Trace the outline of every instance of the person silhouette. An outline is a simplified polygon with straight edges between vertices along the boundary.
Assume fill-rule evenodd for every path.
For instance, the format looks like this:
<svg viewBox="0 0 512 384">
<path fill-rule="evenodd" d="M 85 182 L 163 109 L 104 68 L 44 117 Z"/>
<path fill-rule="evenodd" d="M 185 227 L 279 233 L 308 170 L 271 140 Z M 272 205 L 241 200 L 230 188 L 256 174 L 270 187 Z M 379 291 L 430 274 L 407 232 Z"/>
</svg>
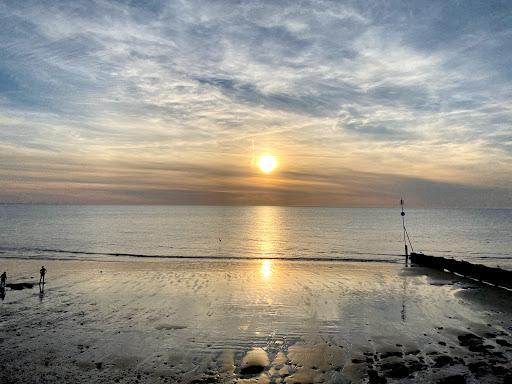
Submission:
<svg viewBox="0 0 512 384">
<path fill-rule="evenodd" d="M 44 279 L 45 280 L 46 269 L 43 265 L 40 270 L 40 279 L 39 283 L 42 284 L 40 283 L 44 284 L 45 283 Z"/>
<path fill-rule="evenodd" d="M 7 276 L 6 272 L 4 271 L 0 276 L 0 287 L 5 287 Z"/>
</svg>

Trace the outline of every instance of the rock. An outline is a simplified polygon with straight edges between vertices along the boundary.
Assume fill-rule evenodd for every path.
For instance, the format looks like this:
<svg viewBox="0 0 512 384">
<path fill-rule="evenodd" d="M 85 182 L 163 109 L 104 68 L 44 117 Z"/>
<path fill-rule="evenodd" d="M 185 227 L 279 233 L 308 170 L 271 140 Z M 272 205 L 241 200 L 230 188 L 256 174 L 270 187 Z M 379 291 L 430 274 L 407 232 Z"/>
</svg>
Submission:
<svg viewBox="0 0 512 384">
<path fill-rule="evenodd" d="M 490 345 L 483 345 L 484 339 L 472 333 L 460 335 L 459 334 L 458 338 L 460 346 L 466 346 L 472 352 L 479 352 L 484 353 L 489 351 L 489 349 L 494 349 L 494 346 Z"/>
<path fill-rule="evenodd" d="M 257 375 L 264 371 L 269 364 L 269 359 L 267 353 L 261 348 L 254 348 L 245 355 L 242 361 L 240 373 L 245 376 L 252 376 Z"/>
<path fill-rule="evenodd" d="M 493 375 L 500 376 L 500 377 L 503 376 L 509 372 L 510 370 L 503 366 L 493 364 L 492 366 L 491 364 L 491 370 L 493 374 Z"/>
<path fill-rule="evenodd" d="M 505 355 L 501 352 L 492 352 L 491 355 L 498 361 L 502 361 L 506 360 L 506 359 Z"/>
<path fill-rule="evenodd" d="M 489 349 L 494 349 L 494 346 L 481 344 L 482 345 L 473 345 L 468 347 L 468 349 L 472 352 L 477 352 L 484 353 L 489 351 Z"/>
<path fill-rule="evenodd" d="M 459 344 L 462 346 L 469 346 L 479 344 L 483 344 L 483 339 L 480 337 L 474 334 L 470 333 L 461 335 L 458 336 Z"/>
<path fill-rule="evenodd" d="M 381 354 L 381 358 L 384 359 L 390 357 L 402 357 L 402 352 L 397 351 L 395 352 L 384 352 Z"/>
<path fill-rule="evenodd" d="M 190 382 L 192 384 L 209 384 L 218 383 L 220 382 L 218 377 L 212 376 L 206 376 L 198 379 L 195 379 Z"/>
<path fill-rule="evenodd" d="M 466 381 L 464 376 L 462 375 L 452 375 L 454 376 L 449 376 L 441 379 L 436 383 L 438 384 L 466 384 Z"/>
<path fill-rule="evenodd" d="M 240 375 L 251 375 L 249 376 L 257 375 L 264 371 L 265 367 L 260 365 L 249 365 L 241 369 L 240 373 L 242 374 Z"/>
<path fill-rule="evenodd" d="M 435 363 L 434 366 L 436 368 L 440 368 L 445 366 L 449 364 L 452 365 L 454 364 L 454 360 L 452 357 L 445 355 L 440 355 L 442 356 L 438 356 L 433 359 Z"/>
<path fill-rule="evenodd" d="M 404 378 L 410 375 L 415 372 L 425 369 L 427 366 L 418 361 L 409 361 L 407 362 L 394 362 L 386 363 L 381 365 L 381 370 L 385 371 L 385 375 L 388 377 L 400 379 L 400 378 Z"/>
<path fill-rule="evenodd" d="M 368 370 L 368 377 L 369 379 L 368 384 L 383 384 L 387 383 L 387 379 L 378 375 L 377 371 L 376 371 L 372 369 Z"/>
<path fill-rule="evenodd" d="M 484 362 L 472 362 L 474 363 L 469 363 L 467 366 L 470 371 L 474 374 L 478 376 L 478 375 L 482 375 L 488 372 L 488 367 L 486 363 Z"/>
<path fill-rule="evenodd" d="M 507 341 L 508 340 L 500 339 L 496 339 L 495 342 L 501 346 L 505 346 L 508 347 L 512 346 L 512 344 Z"/>
<path fill-rule="evenodd" d="M 401 363 L 386 363 L 381 366 L 381 367 L 385 372 L 386 376 L 388 376 L 392 378 L 404 378 L 408 376 L 409 376 L 410 372 L 408 368 L 405 364 Z"/>
<path fill-rule="evenodd" d="M 425 369 L 426 367 L 425 365 L 418 361 L 412 361 L 407 363 L 407 367 L 409 371 L 410 374 L 414 372 L 416 372 Z"/>
</svg>

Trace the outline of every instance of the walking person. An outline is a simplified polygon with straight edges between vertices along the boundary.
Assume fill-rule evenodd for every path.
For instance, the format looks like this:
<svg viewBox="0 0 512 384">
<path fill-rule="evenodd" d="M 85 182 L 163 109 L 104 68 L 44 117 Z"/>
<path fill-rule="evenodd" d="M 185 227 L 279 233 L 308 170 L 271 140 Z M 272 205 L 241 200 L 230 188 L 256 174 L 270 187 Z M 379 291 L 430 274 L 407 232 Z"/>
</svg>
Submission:
<svg viewBox="0 0 512 384">
<path fill-rule="evenodd" d="M 44 279 L 45 280 L 46 269 L 43 265 L 40 270 L 40 279 L 39 284 L 43 284 L 45 283 Z"/>
</svg>

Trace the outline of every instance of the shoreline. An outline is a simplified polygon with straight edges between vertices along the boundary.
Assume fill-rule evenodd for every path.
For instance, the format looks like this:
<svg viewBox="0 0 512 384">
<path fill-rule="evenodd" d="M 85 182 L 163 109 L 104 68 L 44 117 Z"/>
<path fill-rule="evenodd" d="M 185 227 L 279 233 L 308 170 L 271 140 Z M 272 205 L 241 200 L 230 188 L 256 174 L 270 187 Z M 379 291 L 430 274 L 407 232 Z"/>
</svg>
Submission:
<svg viewBox="0 0 512 384">
<path fill-rule="evenodd" d="M 206 261 L 223 260 L 227 261 L 256 260 L 278 260 L 296 262 L 306 261 L 319 262 L 349 263 L 353 262 L 374 263 L 405 264 L 405 255 L 396 253 L 345 252 L 343 256 L 323 255 L 309 256 L 305 255 L 299 256 L 275 256 L 259 255 L 241 256 L 226 254 L 198 255 L 148 254 L 112 252 L 73 251 L 60 249 L 18 248 L 0 248 L 0 259 L 32 260 L 83 261 L 126 261 L 133 260 L 137 261 L 176 260 L 202 260 Z M 496 268 L 506 271 L 512 271 L 512 267 L 507 264 L 510 259 L 510 255 L 497 254 L 491 258 L 496 260 L 496 256 L 508 256 L 503 258 L 504 265 L 482 262 L 482 260 L 468 261 L 468 258 L 456 256 L 442 256 L 424 252 L 419 255 L 427 255 L 438 259 L 443 258 L 451 262 L 468 263 L 474 265 L 481 265 L 488 268 Z M 20 251 L 29 253 L 29 255 L 20 255 Z M 484 261 L 492 257 L 481 257 Z M 55 255 L 70 255 L 68 256 L 53 256 Z M 49 255 L 40 254 L 42 252 Z"/>
<path fill-rule="evenodd" d="M 385 256 L 397 256 L 397 261 L 382 259 L 341 258 L 339 257 L 286 257 L 232 256 L 166 256 L 118 254 L 98 253 L 68 252 L 61 253 L 99 255 L 112 256 L 115 258 L 93 258 L 91 259 L 70 257 L 66 258 L 30 256 L 31 257 L 6 256 L 0 255 L 0 260 L 10 260 L 29 261 L 33 260 L 48 261 L 72 261 L 103 262 L 160 262 L 164 260 L 175 261 L 194 261 L 194 260 L 207 262 L 214 261 L 232 262 L 241 261 L 257 262 L 263 260 L 290 262 L 316 262 L 337 263 L 341 264 L 346 263 L 382 263 L 396 265 L 405 264 L 405 256 L 401 255 L 382 255 Z"/>
</svg>

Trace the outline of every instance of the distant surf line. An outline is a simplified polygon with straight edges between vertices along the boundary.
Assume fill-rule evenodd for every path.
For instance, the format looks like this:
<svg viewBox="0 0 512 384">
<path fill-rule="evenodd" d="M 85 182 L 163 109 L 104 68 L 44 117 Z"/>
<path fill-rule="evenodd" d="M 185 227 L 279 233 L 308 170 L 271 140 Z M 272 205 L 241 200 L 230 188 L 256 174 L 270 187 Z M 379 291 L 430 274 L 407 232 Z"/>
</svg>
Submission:
<svg viewBox="0 0 512 384">
<path fill-rule="evenodd" d="M 380 263 L 397 264 L 402 262 L 400 260 L 378 259 L 339 258 L 317 258 L 289 257 L 283 258 L 255 257 L 217 256 L 142 256 L 144 257 L 137 256 L 132 258 L 149 259 L 184 260 L 225 261 L 260 261 L 265 260 L 293 262 L 324 262 L 341 263 L 345 262 L 364 263 Z M 111 259 L 83 258 L 78 259 L 67 257 L 48 257 L 38 255 L 38 256 L 23 257 L 19 256 L 6 256 L 0 257 L 0 259 L 30 260 L 61 261 L 83 261 L 106 262 L 121 262 L 121 260 Z"/>
<path fill-rule="evenodd" d="M 65 253 L 74 254 L 95 255 L 118 256 L 143 257 L 204 257 L 202 256 L 158 255 L 132 253 L 114 252 L 102 252 L 80 251 L 75 251 L 58 249 L 44 248 L 36 248 L 24 247 L 18 248 L 0 247 L 0 254 L 5 253 L 8 251 L 29 251 L 44 252 Z M 512 258 L 510 254 L 486 252 L 487 253 L 479 252 L 447 251 L 442 251 L 438 252 L 425 250 L 425 252 L 446 254 L 444 253 L 479 256 L 478 258 L 486 259 L 499 258 L 501 257 L 505 259 Z M 389 256 L 400 257 L 404 254 L 386 253 L 358 252 L 359 251 L 345 251 L 341 254 L 369 255 L 372 256 Z M 285 258 L 292 258 L 288 256 L 273 257 L 274 259 Z M 266 257 L 254 256 L 247 256 L 249 257 L 264 258 Z M 203 256 L 206 257 L 223 257 L 221 256 Z M 310 258 L 309 257 L 301 256 L 304 258 Z M 322 254 L 327 252 L 318 252 Z M 235 256 L 227 256 L 230 257 L 237 257 Z"/>
<path fill-rule="evenodd" d="M 396 260 L 371 258 L 345 257 L 338 257 L 328 256 L 324 257 L 312 256 L 279 256 L 275 257 L 263 256 L 238 256 L 216 255 L 156 255 L 128 253 L 106 252 L 72 251 L 59 249 L 39 248 L 2 248 L 12 252 L 39 252 L 54 253 L 75 255 L 106 256 L 152 259 L 187 259 L 192 260 L 196 259 L 201 260 L 258 260 L 307 261 L 346 262 L 371 262 L 394 263 L 400 260 Z M 27 257 L 17 256 L 8 256 L 5 258 L 28 259 L 55 260 L 86 260 L 86 259 L 60 258 L 41 255 L 32 255 Z M 361 255 L 397 257 L 404 257 L 398 254 L 383 254 L 361 253 L 354 253 Z M 97 261 L 102 259 L 95 258 L 93 259 L 87 259 Z"/>
</svg>

